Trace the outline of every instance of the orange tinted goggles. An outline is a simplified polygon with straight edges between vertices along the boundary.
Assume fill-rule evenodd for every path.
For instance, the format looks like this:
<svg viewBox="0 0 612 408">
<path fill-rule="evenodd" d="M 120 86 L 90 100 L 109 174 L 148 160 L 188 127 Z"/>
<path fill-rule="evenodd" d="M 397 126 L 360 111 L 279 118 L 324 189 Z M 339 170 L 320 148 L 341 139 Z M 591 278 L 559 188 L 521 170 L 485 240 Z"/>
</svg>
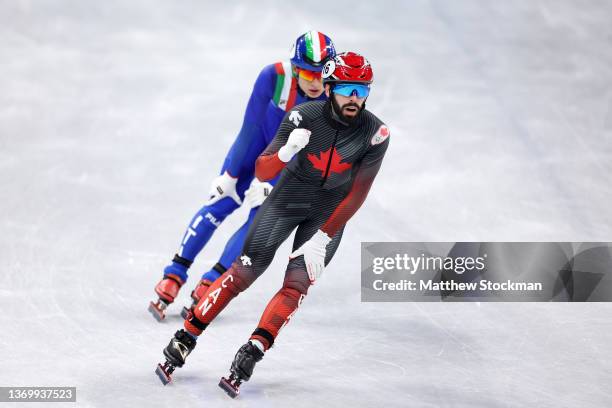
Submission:
<svg viewBox="0 0 612 408">
<path fill-rule="evenodd" d="M 298 68 L 297 70 L 298 76 L 306 80 L 307 81 L 312 81 L 316 79 L 321 79 L 321 72 L 307 70 Z"/>
</svg>

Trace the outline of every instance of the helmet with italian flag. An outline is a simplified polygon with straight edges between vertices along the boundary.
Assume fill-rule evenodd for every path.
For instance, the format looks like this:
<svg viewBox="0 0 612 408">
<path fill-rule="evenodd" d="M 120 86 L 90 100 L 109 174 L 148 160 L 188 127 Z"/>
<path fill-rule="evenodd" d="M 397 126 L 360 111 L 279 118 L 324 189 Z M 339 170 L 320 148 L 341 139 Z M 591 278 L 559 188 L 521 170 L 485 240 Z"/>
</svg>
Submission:
<svg viewBox="0 0 612 408">
<path fill-rule="evenodd" d="M 291 63 L 295 66 L 302 69 L 319 72 L 322 70 L 323 64 L 327 58 L 333 58 L 336 54 L 334 45 L 331 39 L 323 33 L 314 30 L 307 32 L 296 39 L 291 51 Z"/>
</svg>

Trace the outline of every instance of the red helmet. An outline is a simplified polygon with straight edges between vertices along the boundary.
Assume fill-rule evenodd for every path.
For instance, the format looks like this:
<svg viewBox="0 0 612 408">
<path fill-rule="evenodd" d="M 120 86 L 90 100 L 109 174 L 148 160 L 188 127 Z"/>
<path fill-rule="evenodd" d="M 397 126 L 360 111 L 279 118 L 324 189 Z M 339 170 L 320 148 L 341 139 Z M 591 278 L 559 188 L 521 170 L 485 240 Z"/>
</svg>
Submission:
<svg viewBox="0 0 612 408">
<path fill-rule="evenodd" d="M 344 52 L 327 61 L 324 66 L 322 72 L 323 83 L 333 83 L 346 82 L 370 84 L 373 80 L 373 72 L 370 64 L 364 56 L 353 52 Z"/>
</svg>

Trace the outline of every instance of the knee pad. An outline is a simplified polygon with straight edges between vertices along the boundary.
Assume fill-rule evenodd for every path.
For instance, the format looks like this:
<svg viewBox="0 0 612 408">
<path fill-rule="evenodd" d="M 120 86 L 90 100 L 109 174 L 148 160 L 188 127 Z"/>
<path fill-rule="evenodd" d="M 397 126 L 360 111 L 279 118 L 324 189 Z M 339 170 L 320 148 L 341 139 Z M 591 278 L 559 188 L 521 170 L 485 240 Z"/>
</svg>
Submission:
<svg viewBox="0 0 612 408">
<path fill-rule="evenodd" d="M 235 278 L 237 287 L 242 291 L 248 288 L 259 276 L 265 269 L 256 264 L 256 260 L 251 258 L 246 255 L 241 255 L 233 262 L 229 270 Z"/>
<path fill-rule="evenodd" d="M 311 284 L 310 280 L 307 273 L 305 269 L 291 269 L 287 270 L 283 285 L 283 289 L 291 289 L 297 291 L 299 294 L 306 295 Z"/>
<path fill-rule="evenodd" d="M 236 293 L 236 294 L 245 290 L 256 280 L 252 278 L 252 273 L 245 274 L 244 271 L 238 269 L 234 269 L 233 273 L 231 274 L 233 279 L 232 279 L 231 283 L 228 283 L 228 288 L 230 284 Z"/>
</svg>

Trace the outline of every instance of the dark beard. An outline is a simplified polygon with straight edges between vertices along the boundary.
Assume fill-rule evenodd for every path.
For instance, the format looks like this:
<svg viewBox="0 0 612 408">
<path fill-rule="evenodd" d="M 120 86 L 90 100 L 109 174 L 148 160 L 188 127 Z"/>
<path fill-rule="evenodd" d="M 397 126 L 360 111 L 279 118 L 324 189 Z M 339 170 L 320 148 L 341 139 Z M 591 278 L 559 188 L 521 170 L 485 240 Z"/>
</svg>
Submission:
<svg viewBox="0 0 612 408">
<path fill-rule="evenodd" d="M 336 114 L 341 121 L 348 125 L 350 125 L 358 119 L 361 112 L 365 107 L 365 100 L 361 107 L 355 103 L 350 102 L 340 107 L 336 99 L 332 94 L 331 100 L 333 109 Z M 343 114 L 343 108 L 347 107 L 350 106 L 355 106 L 358 110 L 356 115 L 352 117 L 348 117 Z"/>
</svg>

